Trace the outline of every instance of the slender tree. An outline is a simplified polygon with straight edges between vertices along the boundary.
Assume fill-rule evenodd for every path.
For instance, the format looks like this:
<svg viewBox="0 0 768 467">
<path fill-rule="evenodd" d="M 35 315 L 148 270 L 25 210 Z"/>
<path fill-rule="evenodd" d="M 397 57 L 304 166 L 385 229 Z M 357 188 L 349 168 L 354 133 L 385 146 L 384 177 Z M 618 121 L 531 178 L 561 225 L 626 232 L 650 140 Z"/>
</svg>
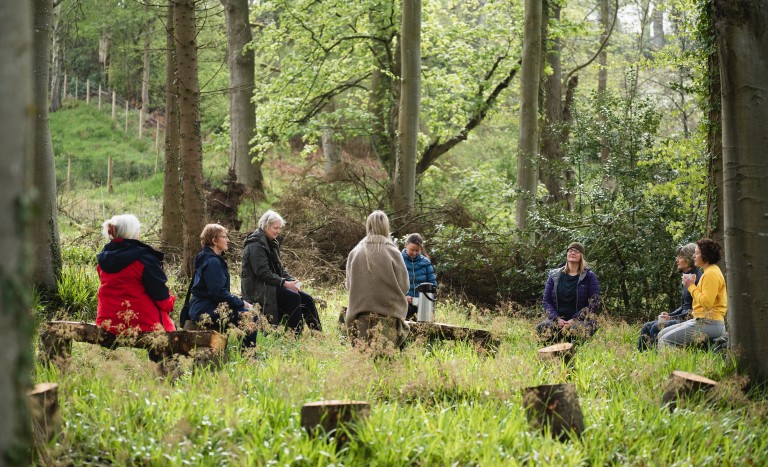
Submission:
<svg viewBox="0 0 768 467">
<path fill-rule="evenodd" d="M 50 83 L 50 112 L 56 112 L 61 106 L 62 67 L 63 57 L 62 37 L 64 25 L 62 18 L 62 0 L 56 0 L 54 4 L 52 16 L 53 29 L 51 46 Z"/>
<path fill-rule="evenodd" d="M 252 40 L 251 28 L 249 22 L 249 9 L 248 0 L 221 0 L 226 15 L 226 30 L 228 49 L 227 58 L 229 77 L 230 132 L 231 137 L 230 156 L 230 168 L 235 171 L 237 181 L 259 192 L 263 192 L 263 178 L 260 161 L 253 158 L 251 141 L 255 134 L 256 120 L 256 108 L 253 99 L 255 76 L 255 60 L 253 48 L 249 47 Z"/>
<path fill-rule="evenodd" d="M 535 198 L 538 176 L 536 160 L 538 156 L 538 107 L 541 63 L 542 57 L 542 21 L 543 9 L 542 0 L 525 0 L 525 17 L 521 79 L 520 104 L 520 125 L 517 167 L 517 182 L 520 193 L 516 206 L 515 222 L 518 230 L 527 229 L 529 210 L 535 209 Z"/>
<path fill-rule="evenodd" d="M 725 211 L 725 253 L 728 265 L 728 310 L 730 345 L 739 363 L 738 368 L 748 374 L 758 383 L 768 382 L 768 361 L 765 357 L 768 352 L 768 289 L 765 285 L 768 269 L 765 254 L 768 250 L 768 190 L 768 159 L 765 155 L 765 148 L 768 144 L 768 98 L 768 33 L 765 27 L 768 22 L 768 0 L 746 0 L 738 2 L 727 0 L 713 0 L 722 85 L 722 108 Z"/>
<path fill-rule="evenodd" d="M 403 0 L 402 26 L 401 34 L 402 79 L 398 128 L 398 153 L 394 189 L 393 207 L 396 211 L 405 212 L 413 209 L 415 193 L 416 161 L 419 126 L 419 117 L 421 94 L 421 0 Z"/>
<path fill-rule="evenodd" d="M 31 287 L 29 272 L 29 247 L 26 238 L 30 210 L 28 204 L 29 162 L 33 159 L 35 122 L 31 111 L 37 103 L 33 97 L 33 64 L 32 3 L 24 1 L 0 1 L 0 76 L 0 113 L 3 117 L 3 123 L 0 127 L 0 136 L 3 146 L 1 159 L 3 168 L 0 172 L 0 240 L 6 249 L 0 265 L 0 338 L 3 356 L 0 360 L 0 459 L 0 465 L 28 465 L 32 437 L 26 400 L 26 391 L 29 387 L 32 368 L 31 342 L 32 322 L 30 315 Z"/>
<path fill-rule="evenodd" d="M 161 242 L 165 251 L 180 255 L 183 248 L 184 231 L 182 213 L 182 192 L 180 170 L 178 109 L 176 71 L 176 66 L 174 16 L 174 0 L 168 0 L 168 8 L 166 24 L 166 58 L 166 103 L 165 126 L 165 171 L 163 197 L 163 211 L 161 235 Z"/>
<path fill-rule="evenodd" d="M 184 243 L 182 272 L 189 277 L 194 270 L 194 259 L 199 249 L 199 235 L 205 224 L 206 218 L 202 171 L 202 142 L 200 126 L 200 96 L 197 59 L 196 1 L 192 0 L 176 0 L 174 10 L 179 117 L 180 151 L 183 198 Z"/>
<path fill-rule="evenodd" d="M 32 168 L 32 182 L 37 192 L 37 206 L 40 214 L 34 218 L 31 239 L 35 253 L 33 280 L 39 286 L 48 291 L 55 291 L 62 264 L 59 239 L 56 180 L 53 149 L 48 120 L 49 61 L 52 27 L 52 0 L 33 0 L 34 28 L 34 87 L 36 119 L 35 144 L 35 156 Z"/>
</svg>

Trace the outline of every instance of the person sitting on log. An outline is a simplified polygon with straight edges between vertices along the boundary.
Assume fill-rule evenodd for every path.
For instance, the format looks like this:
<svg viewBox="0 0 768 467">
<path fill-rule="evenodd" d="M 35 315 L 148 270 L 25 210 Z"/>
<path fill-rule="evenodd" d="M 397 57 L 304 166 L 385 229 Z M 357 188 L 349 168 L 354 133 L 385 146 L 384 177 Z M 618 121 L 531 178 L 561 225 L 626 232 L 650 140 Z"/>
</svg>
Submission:
<svg viewBox="0 0 768 467">
<path fill-rule="evenodd" d="M 418 310 L 417 306 L 413 303 L 413 299 L 419 297 L 419 292 L 415 290 L 421 283 L 430 282 L 437 288 L 437 283 L 435 271 L 423 244 L 424 240 L 420 234 L 414 233 L 407 237 L 405 243 L 405 247 L 402 251 L 402 255 L 409 275 L 409 283 L 410 287 L 406 295 L 406 299 L 408 302 L 408 308 L 406 320 L 412 320 L 416 315 Z"/>
<path fill-rule="evenodd" d="M 584 256 L 584 245 L 578 242 L 572 242 L 566 250 L 566 262 L 564 266 L 556 268 L 550 271 L 546 283 L 543 298 L 543 307 L 547 315 L 547 319 L 536 326 L 536 333 L 546 342 L 555 342 L 559 340 L 581 340 L 592 336 L 596 331 L 598 326 L 595 318 L 600 301 L 600 287 L 597 276 L 588 266 Z"/>
<path fill-rule="evenodd" d="M 207 224 L 200 235 L 202 249 L 195 259 L 194 264 L 196 268 L 191 288 L 190 319 L 202 328 L 221 331 L 230 323 L 236 326 L 240 323 L 240 313 L 247 311 L 252 308 L 250 304 L 230 292 L 230 277 L 226 261 L 223 256 L 229 246 L 228 230 L 220 224 Z M 243 347 L 255 346 L 256 331 L 246 332 Z M 230 311 L 227 316 L 221 316 L 219 304 L 226 304 Z"/>
<path fill-rule="evenodd" d="M 300 282 L 288 273 L 283 266 L 280 255 L 281 238 L 280 232 L 286 221 L 276 212 L 268 209 L 258 221 L 259 228 L 248 236 L 244 243 L 241 275 L 242 281 L 241 287 L 245 299 L 261 306 L 262 312 L 273 327 L 283 324 L 297 334 L 301 334 L 305 322 L 310 329 L 322 332 L 322 327 L 314 299 L 311 295 L 301 290 Z"/>
<path fill-rule="evenodd" d="M 658 334 L 662 329 L 683 322 L 691 317 L 693 297 L 685 286 L 681 286 L 681 306 L 670 313 L 665 312 L 659 315 L 659 319 L 645 323 L 641 329 L 640 336 L 638 343 L 638 350 L 643 351 L 656 347 Z M 676 264 L 678 271 L 682 274 L 696 274 L 695 282 L 697 285 L 703 272 L 695 267 L 693 255 L 694 256 L 696 244 L 690 243 L 678 247 L 676 251 Z"/>
<path fill-rule="evenodd" d="M 170 292 L 166 284 L 167 278 L 162 268 L 163 254 L 139 240 L 141 224 L 133 214 L 115 215 L 102 224 L 102 234 L 109 241 L 97 256 L 97 266 L 100 282 L 97 298 L 96 325 L 113 334 L 124 336 L 135 336 L 143 332 L 161 331 L 168 332 L 177 330 L 169 315 L 173 310 L 176 298 Z"/>
<path fill-rule="evenodd" d="M 346 264 L 346 284 L 349 291 L 349 301 L 345 321 L 350 335 L 355 343 L 370 342 L 380 335 L 396 348 L 401 347 L 409 333 L 409 327 L 405 321 L 408 303 L 405 297 L 409 287 L 409 276 L 400 252 L 390 236 L 390 227 L 388 217 L 384 212 L 377 210 L 369 215 L 366 222 L 366 236 L 354 248 L 348 256 Z M 379 331 L 368 334 L 378 327 Z"/>
<path fill-rule="evenodd" d="M 716 263 L 721 259 L 722 247 L 715 241 L 707 238 L 697 241 L 694 256 L 695 265 L 703 271 L 697 285 L 694 274 L 685 274 L 682 278 L 682 284 L 693 297 L 693 319 L 663 329 L 658 336 L 658 348 L 676 346 L 682 347 L 696 344 L 703 344 L 723 336 L 725 332 L 725 324 L 724 320 L 727 309 L 727 290 L 724 276 Z"/>
</svg>

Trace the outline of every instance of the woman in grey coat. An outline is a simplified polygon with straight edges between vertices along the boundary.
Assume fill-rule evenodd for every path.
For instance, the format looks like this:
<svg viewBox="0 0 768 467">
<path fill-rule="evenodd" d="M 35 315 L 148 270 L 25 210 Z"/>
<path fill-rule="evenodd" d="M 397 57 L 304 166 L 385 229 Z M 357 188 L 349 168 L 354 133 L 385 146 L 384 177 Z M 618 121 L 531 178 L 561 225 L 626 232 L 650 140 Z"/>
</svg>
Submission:
<svg viewBox="0 0 768 467">
<path fill-rule="evenodd" d="M 244 299 L 253 304 L 258 304 L 270 324 L 276 326 L 282 323 L 299 334 L 302 330 L 305 322 L 311 330 L 323 331 L 313 297 L 300 290 L 300 283 L 284 269 L 280 257 L 280 232 L 285 223 L 282 217 L 274 211 L 268 210 L 259 219 L 259 228 L 248 236 L 244 243 L 241 277 L 241 288 Z"/>
</svg>

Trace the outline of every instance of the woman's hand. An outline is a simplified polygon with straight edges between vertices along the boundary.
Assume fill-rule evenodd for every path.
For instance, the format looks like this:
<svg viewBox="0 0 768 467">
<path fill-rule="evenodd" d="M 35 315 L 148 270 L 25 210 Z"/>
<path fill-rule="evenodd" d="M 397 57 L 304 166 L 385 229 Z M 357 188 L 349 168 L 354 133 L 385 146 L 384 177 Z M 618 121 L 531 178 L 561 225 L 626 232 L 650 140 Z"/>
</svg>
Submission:
<svg viewBox="0 0 768 467">
<path fill-rule="evenodd" d="M 298 281 L 285 281 L 283 286 L 286 288 L 295 292 L 299 292 L 300 289 Z"/>
<path fill-rule="evenodd" d="M 411 304 L 412 302 L 413 297 L 412 296 L 406 295 L 406 299 L 407 303 Z"/>
<path fill-rule="evenodd" d="M 682 277 L 682 284 L 687 288 L 692 284 L 696 283 L 694 282 L 695 274 L 683 274 Z"/>
<path fill-rule="evenodd" d="M 567 323 L 564 319 L 560 318 L 558 318 L 557 323 L 558 327 L 561 328 L 565 327 Z"/>
<path fill-rule="evenodd" d="M 253 309 L 253 305 L 244 300 L 243 299 L 244 304 L 244 308 L 247 310 L 251 310 Z"/>
</svg>

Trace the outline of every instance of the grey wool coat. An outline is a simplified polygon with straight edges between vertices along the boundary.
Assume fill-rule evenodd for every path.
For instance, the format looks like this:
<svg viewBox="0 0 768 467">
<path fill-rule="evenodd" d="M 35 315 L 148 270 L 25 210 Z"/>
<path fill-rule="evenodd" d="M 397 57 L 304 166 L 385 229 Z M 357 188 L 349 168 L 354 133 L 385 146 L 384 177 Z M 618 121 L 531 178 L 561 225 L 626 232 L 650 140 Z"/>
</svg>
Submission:
<svg viewBox="0 0 768 467">
<path fill-rule="evenodd" d="M 269 242 L 263 230 L 257 229 L 246 238 L 244 242 L 243 256 L 241 274 L 241 290 L 243 299 L 254 305 L 258 304 L 269 322 L 274 325 L 278 324 L 279 312 L 277 302 L 277 287 L 281 286 L 284 280 L 291 281 L 296 279 L 286 272 L 280 259 L 280 248 L 279 239 Z"/>
<path fill-rule="evenodd" d="M 346 316 L 346 323 L 349 327 L 360 313 L 370 313 L 397 318 L 404 323 L 407 310 L 406 294 L 409 289 L 409 276 L 400 252 L 394 243 L 387 237 L 379 235 L 368 235 L 360 241 L 356 247 L 349 254 L 346 265 L 346 284 L 349 291 L 349 303 Z"/>
</svg>

